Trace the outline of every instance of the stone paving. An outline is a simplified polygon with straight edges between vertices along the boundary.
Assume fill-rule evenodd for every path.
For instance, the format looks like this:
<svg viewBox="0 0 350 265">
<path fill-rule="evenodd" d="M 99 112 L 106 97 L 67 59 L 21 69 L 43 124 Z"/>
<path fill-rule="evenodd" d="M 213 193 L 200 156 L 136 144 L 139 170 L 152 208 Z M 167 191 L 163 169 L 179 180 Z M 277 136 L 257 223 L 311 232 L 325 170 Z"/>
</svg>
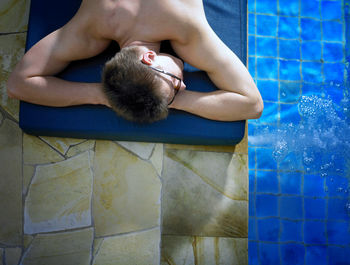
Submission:
<svg viewBox="0 0 350 265">
<path fill-rule="evenodd" d="M 0 265 L 56 265 L 61 265 L 154 264 L 170 265 L 181 264 L 211 265 L 216 264 L 247 264 L 248 204 L 247 137 L 236 147 L 189 146 L 180 145 L 93 140 L 32 136 L 23 133 L 18 125 L 19 101 L 7 98 L 6 83 L 9 74 L 24 52 L 29 1 L 19 0 L 6 0 L 0 2 Z"/>
</svg>

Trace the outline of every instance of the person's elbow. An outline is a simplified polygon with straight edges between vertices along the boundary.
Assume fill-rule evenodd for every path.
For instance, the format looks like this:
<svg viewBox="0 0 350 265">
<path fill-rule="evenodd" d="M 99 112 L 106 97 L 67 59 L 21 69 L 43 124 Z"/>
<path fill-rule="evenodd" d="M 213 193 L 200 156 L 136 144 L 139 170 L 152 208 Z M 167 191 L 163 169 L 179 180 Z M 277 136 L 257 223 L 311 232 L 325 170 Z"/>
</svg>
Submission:
<svg viewBox="0 0 350 265">
<path fill-rule="evenodd" d="M 260 94 L 252 98 L 251 99 L 251 106 L 250 110 L 251 110 L 249 119 L 259 119 L 263 113 L 264 105 L 263 101 L 260 95 Z"/>
<path fill-rule="evenodd" d="M 7 82 L 7 94 L 10 98 L 17 99 L 21 99 L 21 97 L 23 94 L 23 87 L 25 84 L 26 78 L 20 74 L 14 71 L 15 72 L 12 72 Z"/>
</svg>

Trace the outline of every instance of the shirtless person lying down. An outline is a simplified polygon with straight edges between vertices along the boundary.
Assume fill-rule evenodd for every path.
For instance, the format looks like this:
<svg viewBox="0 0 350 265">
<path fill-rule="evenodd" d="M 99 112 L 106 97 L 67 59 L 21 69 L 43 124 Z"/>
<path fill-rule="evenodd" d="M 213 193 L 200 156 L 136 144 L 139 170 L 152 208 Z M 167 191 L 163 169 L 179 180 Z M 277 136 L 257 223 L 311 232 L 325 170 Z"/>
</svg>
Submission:
<svg viewBox="0 0 350 265">
<path fill-rule="evenodd" d="M 202 0 L 83 0 L 78 12 L 67 24 L 42 39 L 27 52 L 15 68 L 8 81 L 8 93 L 10 97 L 37 104 L 49 106 L 67 106 L 83 104 L 103 104 L 114 109 L 118 115 L 130 120 L 141 122 L 151 122 L 163 119 L 168 115 L 168 108 L 180 109 L 210 119 L 225 121 L 230 121 L 259 118 L 263 109 L 263 103 L 259 92 L 252 78 L 246 68 L 238 58 L 218 37 L 209 25 L 205 16 Z M 71 61 L 93 57 L 105 50 L 111 41 L 117 41 L 122 50 L 105 64 L 101 83 L 83 83 L 66 81 L 53 76 L 62 71 Z M 218 90 L 207 93 L 188 91 L 183 81 L 183 61 L 169 54 L 160 53 L 160 43 L 164 40 L 169 40 L 176 54 L 189 64 L 206 72 Z"/>
</svg>

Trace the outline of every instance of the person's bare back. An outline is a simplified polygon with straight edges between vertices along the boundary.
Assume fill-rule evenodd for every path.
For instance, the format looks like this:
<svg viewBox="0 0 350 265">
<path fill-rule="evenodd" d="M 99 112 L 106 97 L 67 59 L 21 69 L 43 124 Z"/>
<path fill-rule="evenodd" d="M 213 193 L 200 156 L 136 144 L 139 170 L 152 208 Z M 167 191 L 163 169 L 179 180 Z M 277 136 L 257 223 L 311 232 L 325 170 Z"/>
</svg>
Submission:
<svg viewBox="0 0 350 265">
<path fill-rule="evenodd" d="M 30 49 L 16 68 L 9 81 L 8 86 L 9 95 L 33 103 L 52 106 L 65 106 L 81 104 L 99 104 L 110 105 L 101 91 L 101 84 L 75 83 L 56 78 L 54 75 L 61 71 L 72 61 L 91 57 L 100 53 L 113 41 L 117 41 L 121 48 L 133 46 L 139 46 L 149 57 L 149 52 L 153 51 L 158 54 L 161 41 L 169 39 L 176 53 L 186 62 L 206 72 L 220 90 L 209 93 L 194 92 L 182 89 L 170 107 L 182 110 L 211 119 L 222 120 L 239 120 L 259 117 L 262 111 L 262 102 L 260 94 L 247 70 L 237 57 L 218 37 L 208 24 L 205 15 L 202 0 L 83 0 L 78 12 L 66 25 L 47 36 Z M 145 62 L 151 66 L 155 63 L 152 56 L 150 63 Z"/>
</svg>

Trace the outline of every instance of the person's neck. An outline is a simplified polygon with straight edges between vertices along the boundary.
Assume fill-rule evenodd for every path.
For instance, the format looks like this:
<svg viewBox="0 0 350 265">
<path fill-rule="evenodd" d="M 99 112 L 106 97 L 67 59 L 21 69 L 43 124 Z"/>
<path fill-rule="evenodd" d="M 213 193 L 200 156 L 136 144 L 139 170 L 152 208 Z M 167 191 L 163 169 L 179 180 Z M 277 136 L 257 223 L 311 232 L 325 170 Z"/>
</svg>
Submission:
<svg viewBox="0 0 350 265">
<path fill-rule="evenodd" d="M 127 47 L 133 46 L 137 46 L 142 48 L 143 47 L 149 50 L 151 50 L 157 53 L 159 53 L 160 49 L 161 42 L 155 42 L 137 41 L 131 41 L 133 42 L 128 42 L 123 45 L 121 45 L 121 49 Z"/>
</svg>

